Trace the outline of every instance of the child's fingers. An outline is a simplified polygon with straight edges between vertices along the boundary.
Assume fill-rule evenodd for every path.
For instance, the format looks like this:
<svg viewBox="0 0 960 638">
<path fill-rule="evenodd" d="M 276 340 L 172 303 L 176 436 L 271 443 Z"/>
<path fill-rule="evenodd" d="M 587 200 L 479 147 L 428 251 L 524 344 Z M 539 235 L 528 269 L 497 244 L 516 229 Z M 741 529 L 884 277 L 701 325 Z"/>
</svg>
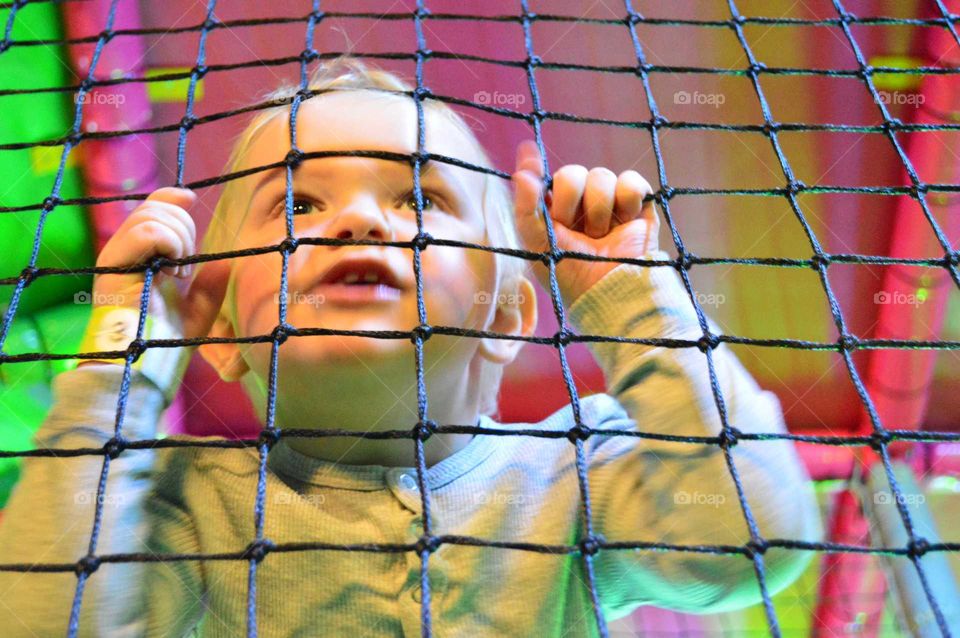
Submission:
<svg viewBox="0 0 960 638">
<path fill-rule="evenodd" d="M 578 165 L 565 165 L 554 174 L 552 191 L 551 214 L 553 219 L 569 228 L 574 229 L 582 220 L 577 219 L 577 215 L 580 209 L 588 174 L 586 167 Z"/>
<path fill-rule="evenodd" d="M 604 236 L 608 233 L 615 200 L 615 194 L 617 179 L 616 175 L 608 169 L 601 167 L 590 170 L 587 176 L 583 199 L 585 215 L 584 226 L 584 232 L 588 237 L 599 238 Z"/>
<path fill-rule="evenodd" d="M 101 254 L 100 265 L 119 266 L 131 265 L 145 261 L 155 256 L 162 256 L 172 259 L 179 259 L 195 254 L 195 229 L 192 219 L 179 207 L 161 202 L 152 202 L 138 208 L 126 219 L 118 230 L 114 240 L 108 243 Z M 173 246 L 170 242 L 155 245 L 150 241 L 153 236 L 161 237 L 165 234 L 153 227 L 162 226 L 177 237 L 177 245 Z M 186 268 L 169 266 L 162 269 L 164 273 L 179 275 Z"/>
<path fill-rule="evenodd" d="M 157 201 L 175 205 L 185 209 L 190 207 L 197 201 L 197 195 L 191 190 L 183 188 L 173 187 L 163 187 L 152 192 L 147 198 L 144 203 L 149 202 Z"/>
<path fill-rule="evenodd" d="M 536 142 L 532 140 L 523 140 L 517 147 L 515 172 L 522 171 L 529 171 L 538 176 L 543 177 L 544 173 L 542 159 Z"/>
<path fill-rule="evenodd" d="M 611 226 L 625 223 L 653 213 L 653 201 L 644 203 L 644 198 L 653 192 L 651 185 L 636 171 L 628 170 L 620 174 L 617 179 L 616 186 L 614 211 Z"/>
</svg>

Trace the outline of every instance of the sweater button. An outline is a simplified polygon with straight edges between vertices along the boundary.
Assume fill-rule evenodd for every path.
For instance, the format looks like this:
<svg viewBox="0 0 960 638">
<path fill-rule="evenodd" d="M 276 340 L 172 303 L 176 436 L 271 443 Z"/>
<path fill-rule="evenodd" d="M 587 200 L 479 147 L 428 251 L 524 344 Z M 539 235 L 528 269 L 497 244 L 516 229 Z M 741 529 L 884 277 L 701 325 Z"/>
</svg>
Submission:
<svg viewBox="0 0 960 638">
<path fill-rule="evenodd" d="M 416 478 L 409 474 L 405 473 L 400 475 L 399 480 L 400 485 L 404 488 L 411 491 L 418 491 L 418 484 Z"/>
</svg>

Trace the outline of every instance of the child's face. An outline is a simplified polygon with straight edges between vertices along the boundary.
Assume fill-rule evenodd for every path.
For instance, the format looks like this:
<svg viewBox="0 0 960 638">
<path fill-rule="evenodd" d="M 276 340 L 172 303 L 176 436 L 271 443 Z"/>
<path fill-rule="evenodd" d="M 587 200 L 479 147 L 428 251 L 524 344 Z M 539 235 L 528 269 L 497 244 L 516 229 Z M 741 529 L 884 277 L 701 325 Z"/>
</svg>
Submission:
<svg viewBox="0 0 960 638">
<path fill-rule="evenodd" d="M 409 331 L 419 324 L 412 249 L 386 246 L 318 246 L 302 244 L 289 256 L 287 322 L 298 328 L 379 331 Z M 306 160 L 294 171 L 294 236 L 409 241 L 417 234 L 412 165 L 406 162 L 362 157 L 334 157 Z M 410 99 L 344 91 L 303 102 L 297 121 L 297 143 L 302 152 L 372 150 L 408 154 L 417 151 L 416 109 Z M 495 330 L 496 273 L 492 252 L 431 245 L 421 253 L 421 268 L 427 322 L 431 325 Z M 422 169 L 423 229 L 435 238 L 487 244 L 482 205 L 483 177 L 480 173 L 432 161 Z M 310 374 L 321 363 L 373 366 L 394 361 L 408 380 L 414 379 L 411 340 L 334 336 L 293 337 L 280 350 L 282 363 L 290 373 Z M 269 334 L 277 324 L 282 264 L 281 254 L 277 252 L 234 260 L 233 268 L 236 310 L 236 336 Z M 235 245 L 237 249 L 278 244 L 287 236 L 284 168 L 244 177 L 242 201 L 250 202 L 246 210 L 229 212 L 242 220 Z M 468 140 L 445 116 L 426 111 L 426 147 L 429 151 L 479 165 L 480 159 Z M 283 160 L 290 147 L 289 117 L 281 114 L 261 130 L 244 157 L 240 170 Z M 426 364 L 467 368 L 477 351 L 479 340 L 435 335 L 425 345 Z M 267 373 L 271 343 L 241 346 L 245 363 L 261 377 Z"/>
</svg>

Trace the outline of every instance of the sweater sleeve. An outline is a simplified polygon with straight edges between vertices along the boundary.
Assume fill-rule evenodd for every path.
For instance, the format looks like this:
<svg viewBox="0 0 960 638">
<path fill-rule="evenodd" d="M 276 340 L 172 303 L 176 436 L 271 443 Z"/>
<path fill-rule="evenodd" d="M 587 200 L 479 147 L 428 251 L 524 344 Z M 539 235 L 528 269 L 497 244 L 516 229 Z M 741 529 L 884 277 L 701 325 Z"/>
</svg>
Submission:
<svg viewBox="0 0 960 638">
<path fill-rule="evenodd" d="M 9 636 L 65 635 L 79 580 L 73 571 L 46 572 L 39 565 L 75 563 L 88 554 L 97 500 L 97 489 L 104 466 L 104 454 L 76 456 L 25 457 L 20 478 L 5 509 L 0 527 L 0 563 L 33 566 L 30 572 L 0 571 L 0 604 L 9 620 L 2 633 Z M 148 635 L 180 635 L 195 621 L 202 581 L 195 563 L 103 562 L 87 579 L 82 595 L 79 636 L 138 636 L 146 634 L 148 626 L 162 630 Z M 106 491 L 101 495 L 102 519 L 95 554 L 99 556 L 127 553 L 151 553 L 196 551 L 196 540 L 189 519 L 169 503 L 155 502 L 150 495 L 157 451 L 126 449 L 109 463 Z M 112 437 L 118 413 L 118 398 L 123 372 L 122 366 L 104 364 L 79 367 L 56 376 L 53 383 L 54 405 L 33 439 L 37 448 L 100 448 Z M 133 369 L 121 432 L 128 441 L 154 437 L 164 402 L 161 392 L 138 371 Z"/>
<path fill-rule="evenodd" d="M 750 539 L 743 508 L 723 452 L 717 443 L 688 443 L 623 436 L 596 436 L 588 439 L 588 473 L 595 530 L 609 542 L 645 542 L 692 546 L 714 545 L 744 546 Z M 671 348 L 628 343 L 598 342 L 589 345 L 604 372 L 609 396 L 597 401 L 593 427 L 685 436 L 716 437 L 723 429 L 709 376 L 706 355 L 696 347 Z M 761 601 L 761 595 L 753 561 L 742 554 L 721 555 L 701 552 L 605 549 L 598 554 L 595 563 L 599 596 L 609 617 L 620 617 L 643 603 L 693 613 L 709 613 L 741 608 Z M 702 335 L 694 308 L 677 273 L 670 267 L 617 266 L 570 307 L 570 321 L 580 334 L 645 338 L 699 339 Z M 730 449 L 749 509 L 763 538 L 815 541 L 821 537 L 821 524 L 812 484 L 790 440 L 740 441 Z M 761 389 L 725 343 L 711 351 L 729 425 L 742 432 L 782 433 L 786 431 L 779 403 L 773 393 Z M 766 584 L 771 596 L 788 586 L 808 565 L 811 553 L 770 547 L 762 556 Z M 721 333 L 714 323 L 709 322 L 711 333 Z M 656 253 L 654 259 L 670 259 L 665 253 Z"/>
</svg>

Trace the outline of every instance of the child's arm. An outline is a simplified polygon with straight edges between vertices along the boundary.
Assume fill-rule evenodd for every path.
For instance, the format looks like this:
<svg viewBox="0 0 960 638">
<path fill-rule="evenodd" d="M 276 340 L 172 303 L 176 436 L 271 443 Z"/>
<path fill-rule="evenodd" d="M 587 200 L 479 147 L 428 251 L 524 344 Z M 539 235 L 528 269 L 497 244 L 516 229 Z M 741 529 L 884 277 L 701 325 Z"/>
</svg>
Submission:
<svg viewBox="0 0 960 638">
<path fill-rule="evenodd" d="M 109 461 L 105 491 L 97 498 L 105 461 L 104 454 L 24 458 L 19 481 L 4 512 L 0 532 L 0 563 L 31 565 L 31 572 L 0 571 L 0 604 L 10 621 L 3 629 L 4 636 L 62 635 L 66 633 L 79 579 L 73 571 L 46 572 L 42 565 L 72 565 L 89 555 L 189 553 L 199 551 L 192 525 L 174 498 L 168 498 L 153 484 L 171 450 L 127 449 Z M 195 622 L 201 609 L 202 579 L 196 562 L 106 562 L 102 562 L 84 583 L 79 628 L 79 636 L 181 634 Z M 34 438 L 35 447 L 54 449 L 101 448 L 114 437 L 124 367 L 112 363 L 86 361 L 53 379 L 54 405 Z M 98 257 L 98 266 L 121 266 L 142 262 L 157 254 L 177 259 L 192 253 L 194 228 L 182 206 L 193 202 L 191 192 L 162 188 L 131 214 Z M 148 349 L 131 373 L 122 419 L 122 437 L 129 442 L 156 437 L 158 418 L 172 390 L 177 386 L 183 353 L 176 349 Z M 93 294 L 94 310 L 81 351 L 123 350 L 136 332 L 136 316 L 144 280 L 142 273 L 95 276 Z M 169 337 L 172 323 L 158 294 L 152 297 L 147 338 Z M 90 546 L 98 500 L 102 514 L 96 547 Z"/>
<path fill-rule="evenodd" d="M 589 470 L 595 529 L 609 541 L 634 541 L 687 545 L 743 545 L 750 539 L 741 505 L 722 451 L 717 444 L 694 444 L 598 435 L 588 440 Z M 696 348 L 670 348 L 606 342 L 589 344 L 605 374 L 609 393 L 614 396 L 589 425 L 601 429 L 626 429 L 657 434 L 716 437 L 722 430 L 704 353 Z M 605 608 L 625 611 L 643 603 L 700 613 L 740 607 L 760 601 L 753 562 L 740 554 L 719 556 L 705 553 L 612 550 L 600 553 L 595 564 Z M 571 307 L 569 317 L 580 333 L 643 338 L 671 338 L 695 341 L 702 335 L 696 315 L 676 272 L 670 267 L 645 268 L 625 265 L 609 273 Z M 762 537 L 814 541 L 821 537 L 819 514 L 808 477 L 790 441 L 740 441 L 731 451 L 752 514 Z M 725 343 L 711 353 L 730 426 L 744 432 L 782 433 L 786 431 L 777 397 L 759 388 Z M 772 548 L 763 556 L 767 586 L 771 596 L 796 579 L 809 562 L 812 553 Z M 668 259 L 663 252 L 650 257 Z M 711 333 L 720 332 L 711 321 Z"/>
<path fill-rule="evenodd" d="M 610 542 L 633 541 L 692 546 L 744 546 L 750 538 L 738 496 L 722 451 L 717 444 L 689 444 L 621 436 L 592 436 L 587 442 L 594 531 Z M 591 400 L 584 417 L 589 427 L 683 436 L 717 437 L 722 429 L 704 353 L 697 348 L 668 348 L 609 342 L 590 344 L 616 400 L 601 396 Z M 610 262 L 563 259 L 555 269 L 562 297 L 571 305 L 568 318 L 581 334 L 642 338 L 672 338 L 696 341 L 703 336 L 692 303 L 676 272 L 669 267 L 641 267 Z M 696 612 L 706 612 L 745 606 L 760 600 L 753 562 L 741 554 L 719 556 L 701 552 L 602 550 L 595 561 L 599 592 L 604 607 L 618 616 L 643 603 Z M 569 165 L 555 173 L 552 192 L 544 196 L 560 249 L 614 258 L 631 257 L 670 258 L 658 249 L 658 220 L 651 203 L 642 202 L 653 190 L 640 175 L 631 170 L 617 176 L 607 170 Z M 809 480 L 791 443 L 783 441 L 740 441 L 731 452 L 761 537 L 815 541 L 820 537 L 819 515 Z M 741 432 L 785 432 L 779 404 L 773 394 L 761 390 L 724 343 L 711 352 L 729 424 Z M 517 226 L 528 250 L 548 250 L 539 208 L 544 170 L 535 144 L 520 145 L 515 173 Z M 768 590 L 773 594 L 793 581 L 810 560 L 810 553 L 771 548 L 763 556 Z M 549 284 L 545 268 L 537 264 L 537 274 L 545 285 Z M 721 331 L 711 324 L 713 335 Z"/>
<path fill-rule="evenodd" d="M 4 511 L 0 531 L 1 562 L 35 566 L 32 572 L 0 572 L 0 605 L 9 621 L 2 634 L 9 636 L 65 635 L 78 582 L 75 572 L 44 573 L 41 565 L 75 563 L 88 555 L 104 455 L 51 457 L 25 457 L 20 479 Z M 85 583 L 78 636 L 145 635 L 147 624 L 165 631 L 196 620 L 202 586 L 198 567 L 191 563 L 102 563 Z M 198 552 L 190 523 L 177 508 L 151 494 L 156 451 L 128 449 L 110 462 L 105 492 L 102 497 L 102 519 L 95 554 Z M 101 448 L 113 435 L 123 367 L 107 364 L 91 364 L 63 373 L 54 379 L 54 405 L 34 439 L 37 448 Z M 123 436 L 129 440 L 153 439 L 163 402 L 162 393 L 138 371 L 133 371 L 123 424 Z"/>
</svg>

